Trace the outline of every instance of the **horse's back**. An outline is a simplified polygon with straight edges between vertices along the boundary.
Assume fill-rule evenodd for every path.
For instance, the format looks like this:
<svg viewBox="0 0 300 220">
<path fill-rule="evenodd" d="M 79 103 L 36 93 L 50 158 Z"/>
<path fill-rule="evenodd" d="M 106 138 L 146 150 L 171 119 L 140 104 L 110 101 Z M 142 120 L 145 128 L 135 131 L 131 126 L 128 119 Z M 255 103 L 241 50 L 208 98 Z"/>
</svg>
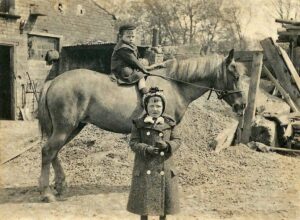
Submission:
<svg viewBox="0 0 300 220">
<path fill-rule="evenodd" d="M 107 74 L 90 70 L 86 69 L 73 69 L 75 70 L 70 70 L 65 72 L 61 74 L 53 80 L 56 83 L 60 81 L 60 82 L 67 83 L 73 83 L 77 84 L 88 83 L 97 79 L 98 80 L 105 81 L 106 83 L 110 83 L 114 84 L 110 78 Z"/>
</svg>

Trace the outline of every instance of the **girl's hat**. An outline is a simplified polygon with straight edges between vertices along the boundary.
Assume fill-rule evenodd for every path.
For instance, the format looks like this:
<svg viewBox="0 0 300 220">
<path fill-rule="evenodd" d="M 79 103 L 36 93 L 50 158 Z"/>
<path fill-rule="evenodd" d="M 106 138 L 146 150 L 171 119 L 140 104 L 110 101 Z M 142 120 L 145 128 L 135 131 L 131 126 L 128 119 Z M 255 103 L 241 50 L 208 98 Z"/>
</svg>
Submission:
<svg viewBox="0 0 300 220">
<path fill-rule="evenodd" d="M 166 99 L 163 93 L 163 90 L 161 90 L 157 87 L 152 87 L 148 90 L 150 91 L 144 95 L 143 98 L 143 104 L 146 111 L 148 114 L 147 110 L 147 106 L 150 98 L 153 97 L 159 97 L 162 101 L 163 105 L 163 109 L 162 113 L 164 112 L 166 104 Z"/>
</svg>

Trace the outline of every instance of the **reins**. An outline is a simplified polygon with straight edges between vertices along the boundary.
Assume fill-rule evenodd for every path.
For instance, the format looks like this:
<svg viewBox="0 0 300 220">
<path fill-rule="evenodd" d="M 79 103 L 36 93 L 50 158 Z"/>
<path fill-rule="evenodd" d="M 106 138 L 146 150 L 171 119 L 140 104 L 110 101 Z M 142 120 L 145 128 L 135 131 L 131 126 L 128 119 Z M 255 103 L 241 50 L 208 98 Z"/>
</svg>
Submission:
<svg viewBox="0 0 300 220">
<path fill-rule="evenodd" d="M 213 91 L 216 92 L 218 99 L 222 99 L 227 96 L 236 93 L 240 93 L 244 91 L 242 90 L 224 90 L 216 89 L 211 87 L 203 86 L 188 82 L 180 80 L 165 76 L 157 74 L 152 73 L 148 74 L 151 76 L 155 76 L 160 77 L 167 80 L 172 81 L 180 82 L 181 83 L 196 87 L 198 88 L 207 89 L 210 91 L 207 99 L 209 99 Z"/>
</svg>

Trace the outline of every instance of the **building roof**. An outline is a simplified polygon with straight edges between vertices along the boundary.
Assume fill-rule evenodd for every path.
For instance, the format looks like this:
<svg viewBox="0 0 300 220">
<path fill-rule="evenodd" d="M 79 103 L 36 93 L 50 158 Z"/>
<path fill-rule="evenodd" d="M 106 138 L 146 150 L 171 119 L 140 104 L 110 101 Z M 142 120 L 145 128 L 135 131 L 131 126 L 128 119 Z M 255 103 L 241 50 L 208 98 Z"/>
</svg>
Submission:
<svg viewBox="0 0 300 220">
<path fill-rule="evenodd" d="M 90 47 L 101 46 L 114 45 L 117 43 L 115 42 L 110 42 L 98 40 L 86 40 L 88 41 L 78 42 L 77 43 L 70 45 L 66 45 L 62 47 L 67 48 L 77 48 Z M 151 46 L 143 45 L 138 45 L 139 48 L 148 48 Z"/>
<path fill-rule="evenodd" d="M 98 40 L 86 40 L 88 41 L 78 42 L 75 43 L 75 44 L 63 46 L 67 48 L 73 47 L 84 46 L 88 46 L 103 45 L 113 45 L 117 43 L 113 42 L 109 42 Z"/>
</svg>

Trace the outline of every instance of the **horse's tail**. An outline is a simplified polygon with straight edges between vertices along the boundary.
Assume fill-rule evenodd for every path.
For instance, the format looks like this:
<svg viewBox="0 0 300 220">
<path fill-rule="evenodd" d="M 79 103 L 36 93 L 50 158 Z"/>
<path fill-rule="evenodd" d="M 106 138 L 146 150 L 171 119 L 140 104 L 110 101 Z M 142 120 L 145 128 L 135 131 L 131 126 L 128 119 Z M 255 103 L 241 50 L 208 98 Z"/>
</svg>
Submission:
<svg viewBox="0 0 300 220">
<path fill-rule="evenodd" d="M 38 113 L 39 127 L 42 135 L 42 139 L 47 138 L 48 138 L 51 136 L 53 127 L 52 124 L 51 118 L 47 104 L 47 93 L 52 81 L 50 80 L 45 82 L 40 97 L 38 105 Z"/>
</svg>

